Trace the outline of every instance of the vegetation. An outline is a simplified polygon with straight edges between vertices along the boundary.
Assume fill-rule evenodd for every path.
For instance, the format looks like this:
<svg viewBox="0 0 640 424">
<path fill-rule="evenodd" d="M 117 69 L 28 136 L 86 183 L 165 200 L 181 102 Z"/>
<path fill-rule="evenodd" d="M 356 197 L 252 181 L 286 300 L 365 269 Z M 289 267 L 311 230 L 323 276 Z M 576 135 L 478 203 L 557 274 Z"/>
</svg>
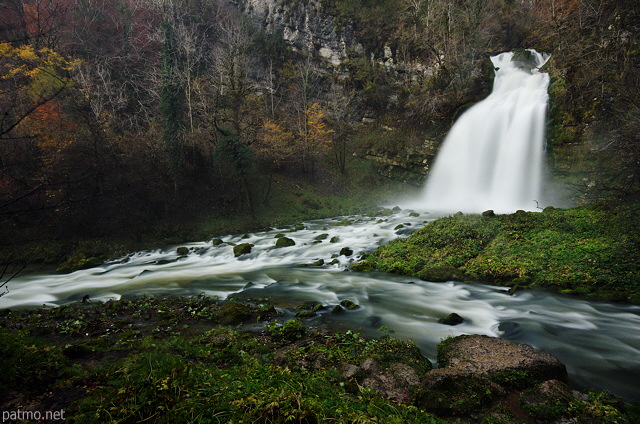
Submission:
<svg viewBox="0 0 640 424">
<path fill-rule="evenodd" d="M 107 2 L 71 4 L 66 0 L 6 0 L 0 32 L 0 238 L 9 251 L 27 250 L 21 257 L 43 256 L 41 244 L 36 250 L 27 242 L 63 239 L 65 262 L 81 239 L 132 234 L 133 240 L 152 239 L 139 230 L 153 223 L 172 239 L 189 232 L 184 222 L 222 219 L 269 222 L 273 209 L 285 207 L 276 197 L 299 191 L 289 181 L 306 187 L 294 204 L 301 214 L 317 215 L 334 210 L 315 198 L 330 192 L 349 199 L 355 190 L 377 188 L 376 171 L 402 181 L 420 182 L 442 136 L 459 113 L 489 92 L 492 72 L 487 56 L 499 51 L 529 47 L 554 53 L 547 69 L 551 74 L 550 164 L 555 173 L 575 185 L 576 200 L 587 200 L 606 194 L 626 195 L 637 193 L 638 138 L 637 31 L 638 8 L 633 2 L 553 0 L 521 2 L 499 0 L 456 2 L 436 0 L 373 1 L 363 0 L 284 1 L 277 7 L 281 17 L 266 34 L 244 3 L 224 0 Z M 300 21 L 303 14 L 327 17 L 335 22 L 336 33 L 348 40 L 347 55 L 339 64 L 326 62 L 318 49 L 284 41 L 282 26 Z M 365 163 L 356 157 L 377 158 L 379 162 Z M 97 252 L 83 258 L 101 257 L 105 252 Z"/>
<path fill-rule="evenodd" d="M 638 204 L 623 204 L 613 207 L 607 201 L 586 206 L 565 210 L 548 207 L 542 213 L 520 211 L 514 214 L 489 216 L 459 214 L 434 221 L 405 239 L 399 239 L 379 248 L 351 267 L 355 270 L 366 271 L 375 269 L 415 276 L 432 281 L 461 280 L 465 279 L 522 287 L 543 287 L 566 293 L 625 302 L 640 303 L 640 262 L 638 239 L 639 230 L 636 218 L 638 211 Z"/>
<path fill-rule="evenodd" d="M 56 308 L 27 311 L 3 311 L 0 332 L 2 410 L 26 403 L 37 410 L 65 410 L 65 418 L 78 422 L 240 422 L 350 422 L 439 423 L 450 422 L 411 403 L 427 395 L 423 391 L 412 397 L 407 387 L 395 393 L 391 390 L 411 368 L 420 376 L 431 371 L 431 363 L 422 356 L 414 344 L 383 336 L 380 340 L 365 339 L 353 332 L 331 334 L 317 331 L 296 320 L 281 322 L 274 320 L 279 314 L 267 299 L 254 299 L 248 303 L 220 302 L 204 296 L 186 298 L 139 298 L 97 303 L 86 301 Z M 590 398 L 556 405 L 556 397 L 546 400 L 532 390 L 522 407 L 512 402 L 490 407 L 480 402 L 472 417 L 463 411 L 464 403 L 450 402 L 447 414 L 455 407 L 456 414 L 469 422 L 487 422 L 497 415 L 540 418 L 557 417 L 580 417 L 581 422 L 616 423 L 630 422 L 615 398 L 605 393 L 594 392 Z M 223 326 L 248 324 L 255 327 L 257 322 L 266 322 L 265 331 L 251 332 Z M 457 398 L 467 393 L 470 402 L 475 402 L 477 393 L 466 386 L 450 393 Z M 384 376 L 382 389 L 377 390 L 366 381 Z"/>
</svg>

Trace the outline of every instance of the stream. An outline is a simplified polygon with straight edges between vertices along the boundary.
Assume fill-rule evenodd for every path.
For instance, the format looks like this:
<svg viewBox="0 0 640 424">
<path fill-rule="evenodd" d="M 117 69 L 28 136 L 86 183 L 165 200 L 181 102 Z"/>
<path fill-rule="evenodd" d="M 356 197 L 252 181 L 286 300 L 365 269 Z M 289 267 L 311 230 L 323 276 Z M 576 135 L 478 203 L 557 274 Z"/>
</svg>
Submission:
<svg viewBox="0 0 640 424">
<path fill-rule="evenodd" d="M 442 338 L 464 334 L 483 334 L 526 343 L 550 352 L 566 365 L 573 385 L 579 388 L 591 387 L 608 390 L 632 403 L 640 400 L 640 307 L 587 301 L 540 290 L 523 290 L 509 296 L 508 288 L 461 282 L 436 283 L 385 273 L 360 273 L 349 271 L 349 264 L 362 254 L 422 226 L 432 218 L 427 214 L 403 210 L 386 217 L 349 216 L 303 222 L 304 229 L 296 231 L 286 228 L 222 237 L 225 243 L 214 246 L 212 240 L 183 244 L 190 252 L 179 257 L 176 246 L 139 252 L 101 266 L 64 275 L 53 273 L 33 273 L 16 278 L 9 283 L 9 293 L 0 298 L 0 308 L 18 308 L 61 305 L 78 301 L 88 294 L 93 301 L 140 295 L 193 295 L 202 293 L 221 298 L 269 298 L 290 317 L 298 304 L 314 301 L 328 306 L 310 322 L 321 327 L 337 330 L 351 329 L 368 336 L 379 337 L 387 332 L 397 338 L 413 340 L 428 358 L 435 362 L 435 346 Z M 350 299 L 361 307 L 341 314 L 330 314 L 331 308 L 344 299 Z M 442 325 L 437 320 L 453 312 L 459 313 L 466 321 L 456 326 Z M 236 258 L 231 244 L 254 243 L 252 252 Z M 276 236 L 279 232 L 293 239 L 296 246 L 275 248 Z M 343 247 L 353 249 L 352 256 L 339 255 Z M 324 259 L 325 266 L 308 266 L 318 259 Z"/>
</svg>

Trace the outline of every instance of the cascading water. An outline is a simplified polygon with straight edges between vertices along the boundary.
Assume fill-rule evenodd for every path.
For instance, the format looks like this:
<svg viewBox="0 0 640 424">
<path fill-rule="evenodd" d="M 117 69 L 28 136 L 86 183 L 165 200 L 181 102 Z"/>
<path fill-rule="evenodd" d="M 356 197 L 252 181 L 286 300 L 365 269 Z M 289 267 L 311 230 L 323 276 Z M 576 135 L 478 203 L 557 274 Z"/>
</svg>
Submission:
<svg viewBox="0 0 640 424">
<path fill-rule="evenodd" d="M 539 68 L 548 60 L 549 55 L 528 50 L 517 55 L 512 52 L 500 54 L 491 58 L 496 70 L 493 91 L 488 97 L 465 112 L 452 127 L 441 148 L 429 175 L 419 207 L 435 212 L 480 212 L 489 209 L 502 213 L 509 213 L 519 209 L 534 210 L 541 194 L 545 140 L 545 122 L 548 99 L 547 89 L 549 82 L 548 74 L 539 72 Z"/>
</svg>

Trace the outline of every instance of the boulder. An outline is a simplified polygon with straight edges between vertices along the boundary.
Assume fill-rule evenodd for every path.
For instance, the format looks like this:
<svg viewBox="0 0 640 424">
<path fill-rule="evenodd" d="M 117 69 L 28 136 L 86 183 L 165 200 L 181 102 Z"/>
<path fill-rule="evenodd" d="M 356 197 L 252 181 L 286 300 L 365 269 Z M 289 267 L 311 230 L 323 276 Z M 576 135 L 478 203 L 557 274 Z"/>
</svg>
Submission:
<svg viewBox="0 0 640 424">
<path fill-rule="evenodd" d="M 254 245 L 250 243 L 242 243 L 233 247 L 234 257 L 238 257 L 244 254 L 250 253 Z"/>
<path fill-rule="evenodd" d="M 296 244 L 294 240 L 290 238 L 286 237 L 282 237 L 278 238 L 276 242 L 275 247 L 278 248 L 293 246 Z"/>
<path fill-rule="evenodd" d="M 353 254 L 353 250 L 348 247 L 343 247 L 340 251 L 340 255 L 349 256 L 350 256 Z"/>
<path fill-rule="evenodd" d="M 464 335 L 453 338 L 445 339 L 438 347 L 438 360 L 440 368 L 427 373 L 418 387 L 413 390 L 412 400 L 415 405 L 428 411 L 445 416 L 465 416 L 489 407 L 512 390 L 522 390 L 534 387 L 545 381 L 568 381 L 566 367 L 549 353 L 538 350 L 529 345 L 481 335 Z"/>
<path fill-rule="evenodd" d="M 497 338 L 479 335 L 461 335 L 446 342 L 446 348 L 438 348 L 438 362 L 450 369 L 463 370 L 475 374 L 485 376 L 502 385 L 510 386 L 529 387 L 547 380 L 568 381 L 568 375 L 565 365 L 548 352 L 541 351 L 529 345 Z"/>
<path fill-rule="evenodd" d="M 456 313 L 452 313 L 447 316 L 448 317 L 441 318 L 437 321 L 440 323 L 447 325 L 454 326 L 460 324 L 464 322 L 464 318 L 459 315 Z"/>
<path fill-rule="evenodd" d="M 345 299 L 340 302 L 340 306 L 348 310 L 353 310 L 359 308 L 359 305 L 358 305 L 349 299 Z"/>
</svg>

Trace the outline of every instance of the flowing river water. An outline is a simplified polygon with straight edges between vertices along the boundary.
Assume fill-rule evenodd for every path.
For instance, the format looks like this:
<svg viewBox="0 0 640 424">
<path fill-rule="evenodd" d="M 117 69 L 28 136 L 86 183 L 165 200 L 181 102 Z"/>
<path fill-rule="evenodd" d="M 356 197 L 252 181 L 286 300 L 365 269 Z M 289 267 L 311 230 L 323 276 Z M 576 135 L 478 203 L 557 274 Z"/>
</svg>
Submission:
<svg viewBox="0 0 640 424">
<path fill-rule="evenodd" d="M 88 294 L 93 301 L 131 296 L 152 295 L 193 295 L 202 293 L 217 297 L 269 298 L 290 317 L 296 305 L 313 301 L 328 307 L 310 322 L 323 327 L 342 330 L 351 329 L 376 338 L 384 334 L 378 330 L 383 326 L 395 337 L 413 340 L 427 357 L 435 362 L 435 347 L 444 337 L 465 334 L 483 334 L 527 343 L 552 353 L 567 366 L 572 383 L 576 386 L 606 389 L 630 402 L 640 400 L 640 307 L 587 301 L 543 291 L 525 290 L 509 295 L 506 288 L 480 284 L 457 282 L 436 283 L 385 273 L 358 273 L 349 270 L 349 264 L 364 253 L 430 221 L 429 214 L 422 213 L 418 216 L 406 209 L 384 217 L 351 216 L 305 222 L 304 229 L 296 231 L 287 228 L 223 237 L 224 243 L 216 246 L 211 240 L 184 244 L 189 250 L 188 255 L 178 256 L 176 246 L 136 253 L 101 266 L 68 274 L 36 273 L 25 275 L 9 282 L 10 293 L 0 299 L 0 308 L 15 308 L 65 304 L 78 301 Z M 361 306 L 357 309 L 340 314 L 330 314 L 331 307 L 348 298 Z M 455 327 L 441 324 L 437 320 L 455 311 L 466 320 Z M 253 252 L 236 258 L 231 243 L 254 243 Z M 279 232 L 295 240 L 295 246 L 275 248 L 276 236 Z M 339 255 L 343 247 L 353 249 L 352 256 Z M 319 259 L 326 261 L 323 266 L 307 266 Z"/>
</svg>

